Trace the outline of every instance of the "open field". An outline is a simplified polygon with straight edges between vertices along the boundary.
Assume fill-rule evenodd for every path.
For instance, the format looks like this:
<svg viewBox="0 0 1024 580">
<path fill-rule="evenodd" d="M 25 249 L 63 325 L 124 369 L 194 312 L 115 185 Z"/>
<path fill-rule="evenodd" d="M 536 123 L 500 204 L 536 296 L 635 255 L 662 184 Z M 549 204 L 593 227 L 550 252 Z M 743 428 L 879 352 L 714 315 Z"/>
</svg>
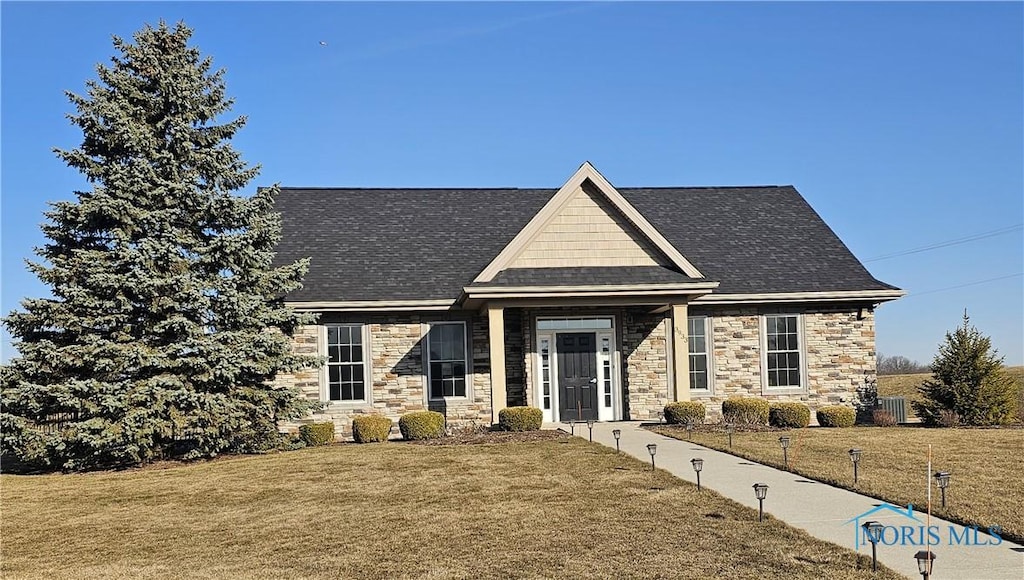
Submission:
<svg viewBox="0 0 1024 580">
<path fill-rule="evenodd" d="M 917 388 L 931 377 L 930 373 L 919 373 L 915 374 L 895 375 L 878 375 L 878 396 L 902 396 L 907 398 L 907 411 L 908 417 L 915 416 L 909 402 L 922 399 Z M 1006 367 L 1006 371 L 1015 379 L 1019 389 L 1019 396 L 1018 417 L 1024 421 L 1024 366 L 1016 366 L 1014 367 Z"/>
<path fill-rule="evenodd" d="M 236 457 L 201 464 L 77 475 L 2 476 L 3 552 L 1 575 L 5 578 L 165 577 L 500 578 L 516 577 L 615 578 L 898 578 L 887 570 L 872 577 L 869 559 L 819 540 L 771 518 L 759 525 L 755 512 L 634 460 L 578 438 L 495 445 L 423 446 L 398 443 L 332 446 L 264 456 Z"/>
<path fill-rule="evenodd" d="M 1024 488 L 1021 478 L 1024 471 L 1024 429 L 948 429 L 913 427 L 855 427 L 840 429 L 810 428 L 785 431 L 791 439 L 789 462 L 791 470 L 801 475 L 850 489 L 900 505 L 913 504 L 917 510 L 925 510 L 927 493 L 926 482 L 928 444 L 932 445 L 933 471 L 949 471 L 953 476 L 947 492 L 947 509 L 940 506 L 939 490 L 933 486 L 932 513 L 962 523 L 983 526 L 1001 525 L 1005 532 L 1003 536 L 1018 542 L 1024 540 Z M 727 434 L 708 429 L 694 432 L 691 439 L 696 443 L 779 468 L 783 468 L 783 454 L 778 440 L 780 432 L 741 432 L 733 435 L 733 448 L 729 448 Z M 852 447 L 862 449 L 857 486 L 853 485 L 853 471 L 848 452 Z M 686 439 L 686 431 L 678 427 L 654 427 L 657 432 L 682 439 Z"/>
</svg>

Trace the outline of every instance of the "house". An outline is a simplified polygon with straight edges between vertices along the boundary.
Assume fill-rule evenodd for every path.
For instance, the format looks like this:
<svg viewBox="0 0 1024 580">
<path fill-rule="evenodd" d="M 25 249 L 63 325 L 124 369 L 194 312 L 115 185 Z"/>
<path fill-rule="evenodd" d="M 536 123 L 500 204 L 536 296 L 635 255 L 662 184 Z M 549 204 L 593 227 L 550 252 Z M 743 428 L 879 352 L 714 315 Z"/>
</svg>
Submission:
<svg viewBox="0 0 1024 580">
<path fill-rule="evenodd" d="M 874 306 L 904 295 L 901 290 L 874 279 L 792 186 L 643 188 L 614 188 L 590 163 L 584 163 L 560 189 L 281 189 L 276 206 L 284 221 L 278 260 L 312 259 L 304 287 L 285 298 L 295 308 L 320 314 L 318 324 L 297 331 L 294 348 L 328 357 L 324 367 L 276 379 L 328 404 L 317 419 L 332 419 L 346 432 L 355 413 L 379 413 L 395 418 L 414 409 L 442 411 L 450 422 L 493 423 L 504 406 L 529 405 L 543 409 L 545 421 L 655 419 L 668 401 L 704 400 L 713 416 L 727 397 L 745 396 L 818 405 L 852 403 L 857 389 L 875 376 Z"/>
</svg>

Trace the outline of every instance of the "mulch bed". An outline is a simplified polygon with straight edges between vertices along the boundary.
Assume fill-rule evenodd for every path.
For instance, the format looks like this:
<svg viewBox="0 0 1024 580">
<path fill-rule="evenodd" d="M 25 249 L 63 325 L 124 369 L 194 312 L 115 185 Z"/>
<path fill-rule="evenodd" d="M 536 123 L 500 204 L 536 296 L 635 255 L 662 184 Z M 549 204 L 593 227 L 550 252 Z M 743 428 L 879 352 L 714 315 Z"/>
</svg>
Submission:
<svg viewBox="0 0 1024 580">
<path fill-rule="evenodd" d="M 493 431 L 482 431 L 459 433 L 438 439 L 417 441 L 411 441 L 410 444 L 425 445 L 467 445 L 513 443 L 543 441 L 548 441 L 568 439 L 569 435 L 562 431 L 556 430 L 546 430 L 519 432 Z"/>
</svg>

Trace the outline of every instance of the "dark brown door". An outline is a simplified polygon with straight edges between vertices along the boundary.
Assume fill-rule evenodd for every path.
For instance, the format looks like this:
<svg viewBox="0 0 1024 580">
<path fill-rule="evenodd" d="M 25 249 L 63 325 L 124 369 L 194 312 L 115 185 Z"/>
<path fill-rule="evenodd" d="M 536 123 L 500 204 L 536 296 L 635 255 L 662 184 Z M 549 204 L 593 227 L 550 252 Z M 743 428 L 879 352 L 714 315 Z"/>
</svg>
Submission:
<svg viewBox="0 0 1024 580">
<path fill-rule="evenodd" d="M 596 358 L 596 333 L 558 333 L 556 343 L 559 398 L 559 416 L 561 421 L 598 419 L 598 392 Z"/>
</svg>

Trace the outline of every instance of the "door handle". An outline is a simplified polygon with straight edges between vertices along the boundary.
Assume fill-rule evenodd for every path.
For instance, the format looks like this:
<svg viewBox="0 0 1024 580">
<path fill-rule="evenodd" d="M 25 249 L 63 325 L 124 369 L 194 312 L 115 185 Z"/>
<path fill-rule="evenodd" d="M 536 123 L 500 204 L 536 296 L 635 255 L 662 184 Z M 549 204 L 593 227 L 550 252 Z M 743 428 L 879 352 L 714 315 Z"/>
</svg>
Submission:
<svg viewBox="0 0 1024 580">
<path fill-rule="evenodd" d="M 597 382 L 597 378 L 592 378 L 588 381 L 592 384 L 596 384 Z"/>
</svg>

